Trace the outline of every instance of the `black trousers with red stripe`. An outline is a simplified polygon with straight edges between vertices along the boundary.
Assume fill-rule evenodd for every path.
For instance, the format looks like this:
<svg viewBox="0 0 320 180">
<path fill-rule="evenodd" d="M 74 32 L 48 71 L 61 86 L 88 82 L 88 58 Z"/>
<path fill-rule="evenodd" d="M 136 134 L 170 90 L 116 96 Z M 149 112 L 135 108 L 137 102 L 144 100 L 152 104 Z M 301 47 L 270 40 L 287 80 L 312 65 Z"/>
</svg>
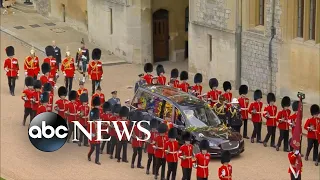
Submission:
<svg viewBox="0 0 320 180">
<path fill-rule="evenodd" d="M 100 150 L 100 143 L 95 143 L 97 144 L 90 144 L 90 150 L 88 154 L 88 158 L 92 159 L 91 158 L 91 156 L 94 151 L 96 151 L 95 156 L 96 154 L 95 161 L 97 163 L 99 162 Z"/>
</svg>

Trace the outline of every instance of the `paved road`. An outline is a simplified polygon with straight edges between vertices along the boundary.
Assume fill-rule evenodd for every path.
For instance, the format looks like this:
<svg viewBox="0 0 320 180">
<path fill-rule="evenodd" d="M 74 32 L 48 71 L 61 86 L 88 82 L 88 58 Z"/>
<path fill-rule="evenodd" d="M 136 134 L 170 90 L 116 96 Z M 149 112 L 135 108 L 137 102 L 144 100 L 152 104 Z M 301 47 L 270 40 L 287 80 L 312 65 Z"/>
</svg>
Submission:
<svg viewBox="0 0 320 180">
<path fill-rule="evenodd" d="M 19 96 L 22 91 L 24 81 L 22 77 L 17 81 L 16 94 L 18 96 L 13 97 L 9 95 L 6 76 L 2 70 L 1 79 L 2 84 L 1 91 L 1 176 L 11 179 L 20 180 L 74 180 L 84 179 L 93 180 L 130 180 L 134 179 L 147 180 L 152 180 L 154 177 L 145 175 L 145 170 L 131 169 L 129 164 L 117 163 L 116 160 L 111 160 L 103 153 L 101 160 L 102 165 L 99 166 L 87 161 L 86 156 L 89 148 L 83 147 L 79 147 L 74 144 L 66 144 L 61 150 L 51 153 L 44 153 L 37 150 L 30 144 L 27 133 L 27 127 L 21 126 L 23 114 L 23 103 Z M 237 180 L 284 180 L 289 179 L 287 153 L 281 152 L 277 152 L 272 148 L 266 148 L 259 144 L 251 144 L 246 139 L 246 149 L 244 153 L 239 156 L 232 159 L 233 171 L 233 177 Z M 142 68 L 141 66 L 133 65 L 120 65 L 112 67 L 104 67 L 104 80 L 102 84 L 103 91 L 107 97 L 112 90 L 118 90 L 122 102 L 132 96 L 132 90 L 126 87 L 133 84 Z M 1 60 L 5 58 L 4 50 L 6 46 L 11 45 L 15 46 L 17 55 L 22 66 L 24 57 L 29 53 L 29 48 L 25 48 L 21 44 L 5 34 L 1 33 Z M 304 161 L 303 175 L 303 179 L 308 180 L 315 180 L 319 179 L 319 168 L 315 167 L 313 163 Z M 210 179 L 217 179 L 217 169 L 220 165 L 220 161 L 215 159 L 210 162 Z M 181 170 L 179 167 L 177 179 L 181 179 Z M 143 164 L 146 165 L 146 153 L 143 156 Z M 306 139 L 304 139 L 302 147 L 306 147 Z M 131 156 L 132 152 L 129 146 L 129 159 Z M 249 132 L 251 132 L 253 126 L 250 124 Z M 267 132 L 263 127 L 263 136 Z M 195 170 L 193 173 L 193 179 L 195 179 Z M 40 59 L 44 58 L 40 55 Z"/>
</svg>

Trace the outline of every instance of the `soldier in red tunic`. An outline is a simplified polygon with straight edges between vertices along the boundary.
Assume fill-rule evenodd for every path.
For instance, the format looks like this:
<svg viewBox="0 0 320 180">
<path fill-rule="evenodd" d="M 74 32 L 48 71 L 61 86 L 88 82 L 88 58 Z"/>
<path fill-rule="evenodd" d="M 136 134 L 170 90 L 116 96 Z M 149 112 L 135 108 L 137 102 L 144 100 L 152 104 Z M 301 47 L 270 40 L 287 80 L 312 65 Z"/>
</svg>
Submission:
<svg viewBox="0 0 320 180">
<path fill-rule="evenodd" d="M 25 123 L 28 116 L 30 116 L 30 123 L 32 120 L 32 96 L 34 91 L 33 86 L 33 78 L 31 77 L 26 77 L 25 80 L 25 86 L 28 88 L 24 90 L 21 97 L 24 102 L 24 111 L 23 126 L 25 126 Z"/>
<path fill-rule="evenodd" d="M 131 120 L 136 122 L 135 126 L 133 128 L 132 140 L 133 156 L 132 154 L 131 168 L 134 168 L 135 160 L 137 155 L 138 155 L 137 168 L 143 169 L 144 168 L 141 164 L 143 147 L 144 147 L 144 142 L 142 141 L 144 138 L 144 134 L 138 129 L 137 124 L 139 121 L 143 120 L 143 113 L 140 111 L 135 111 L 133 115 Z"/>
<path fill-rule="evenodd" d="M 54 49 L 52 46 L 47 46 L 45 49 L 46 55 L 48 56 L 44 59 L 43 63 L 48 63 L 50 66 L 50 73 L 49 77 L 53 79 L 49 81 L 53 82 L 52 83 L 53 88 L 54 86 L 54 85 L 57 80 L 57 79 L 59 76 L 57 72 L 57 65 L 56 65 L 57 63 L 55 58 L 54 57 L 55 50 Z"/>
<path fill-rule="evenodd" d="M 40 69 L 38 56 L 35 55 L 35 50 L 32 48 L 30 51 L 30 55 L 25 58 L 24 63 L 25 76 L 29 76 L 34 78 L 34 80 L 37 80 L 38 74 L 39 76 Z"/>
<path fill-rule="evenodd" d="M 117 122 L 120 131 L 123 135 L 121 139 L 120 140 L 118 136 L 118 141 L 116 150 L 117 162 L 120 162 L 120 159 L 122 159 L 122 162 L 128 163 L 127 156 L 127 148 L 128 140 L 125 134 L 124 132 L 123 134 L 124 128 L 125 128 L 123 123 L 121 122 L 127 122 L 125 123 L 129 131 L 128 125 L 129 127 L 129 122 L 127 118 L 129 114 L 129 110 L 127 107 L 123 106 L 122 106 L 119 113 L 120 118 L 118 120 L 118 124 Z M 122 157 L 120 157 L 121 149 L 122 151 Z"/>
<path fill-rule="evenodd" d="M 15 96 L 14 92 L 15 88 L 15 83 L 19 76 L 19 68 L 18 59 L 17 59 L 13 56 L 15 55 L 14 48 L 13 46 L 8 46 L 6 49 L 6 53 L 8 57 L 9 58 L 5 59 L 4 65 L 4 69 L 6 72 L 6 73 L 8 80 L 8 84 L 11 96 Z"/>
<path fill-rule="evenodd" d="M 117 134 L 115 130 L 114 126 L 112 122 L 117 122 L 120 118 L 119 114 L 121 107 L 121 105 L 119 104 L 115 104 L 112 108 L 112 117 L 110 117 L 110 122 L 109 133 L 111 137 L 111 141 L 110 150 L 109 155 L 110 153 L 110 159 L 114 159 L 113 158 L 114 151 L 118 143 L 117 136 Z M 117 158 L 117 154 L 115 153 L 116 154 L 115 158 Z"/>
<path fill-rule="evenodd" d="M 65 113 L 68 121 L 69 127 L 68 142 L 70 142 L 71 135 L 73 134 L 74 137 L 78 137 L 77 136 L 74 131 L 74 123 L 71 121 L 77 121 L 78 119 L 78 112 L 77 114 L 78 105 L 76 101 L 77 92 L 73 90 L 69 92 L 69 101 L 71 101 L 67 104 Z M 78 142 L 73 142 L 76 143 Z M 79 138 L 75 138 L 77 139 Z"/>
<path fill-rule="evenodd" d="M 197 97 L 200 97 L 202 94 L 202 86 L 201 84 L 203 79 L 202 74 L 199 73 L 195 74 L 194 79 L 194 81 L 195 85 L 191 87 L 193 88 L 191 89 L 193 94 Z"/>
<path fill-rule="evenodd" d="M 65 77 L 65 86 L 68 90 L 69 93 L 72 89 L 73 80 L 75 76 L 75 63 L 74 58 L 71 57 L 70 52 L 67 48 L 66 57 L 62 62 L 61 66 L 61 70 L 63 73 Z"/>
<path fill-rule="evenodd" d="M 50 64 L 46 63 L 43 63 L 41 66 L 41 70 L 43 74 L 44 75 L 41 75 L 40 79 L 42 86 L 42 88 L 44 84 L 49 83 L 50 69 L 51 69 Z"/>
<path fill-rule="evenodd" d="M 47 92 L 43 92 L 40 96 L 40 103 L 41 103 L 38 108 L 37 110 L 37 114 L 35 115 L 38 115 L 44 112 L 50 112 L 46 109 L 48 109 L 47 107 L 49 100 L 49 93 Z"/>
<path fill-rule="evenodd" d="M 153 71 L 153 65 L 150 63 L 146 63 L 144 66 L 144 71 L 146 74 L 145 73 L 144 78 L 146 82 L 148 85 L 152 84 L 153 79 L 153 75 L 151 74 Z"/>
<path fill-rule="evenodd" d="M 254 139 L 257 138 L 257 143 L 262 143 L 261 138 L 262 119 L 263 111 L 262 113 L 263 104 L 261 101 L 262 97 L 262 93 L 261 90 L 256 90 L 254 93 L 254 102 L 251 103 L 249 109 L 249 113 L 251 114 L 252 120 L 254 127 L 251 138 L 251 143 L 254 143 Z"/>
<path fill-rule="evenodd" d="M 166 134 L 168 128 L 167 125 L 162 123 L 158 126 L 158 130 L 159 136 L 156 137 L 153 142 L 154 146 L 152 147 L 155 149 L 156 167 L 155 175 L 154 179 L 157 179 L 159 174 L 159 170 L 161 166 L 161 180 L 164 179 L 165 175 L 165 169 L 166 163 L 164 147 L 166 142 L 168 141 Z"/>
<path fill-rule="evenodd" d="M 318 139 L 318 144 L 320 144 L 320 123 L 318 123 L 317 130 L 316 134 L 317 132 L 317 139 L 318 137 L 317 141 Z M 318 157 L 315 163 L 315 166 L 318 166 L 320 159 L 320 151 L 318 154 Z"/>
<path fill-rule="evenodd" d="M 192 137 L 190 133 L 186 131 L 182 136 L 182 141 L 183 139 L 184 143 L 180 148 L 179 153 L 179 157 L 181 160 L 181 164 L 183 175 L 182 180 L 191 180 L 192 168 L 193 149 L 193 145 L 191 143 Z"/>
<path fill-rule="evenodd" d="M 148 157 L 146 173 L 147 175 L 151 172 L 149 170 L 152 162 L 152 174 L 155 175 L 156 164 L 155 153 L 155 149 L 153 148 L 154 144 L 154 141 L 158 135 L 157 127 L 158 125 L 158 121 L 156 119 L 152 119 L 150 122 L 150 124 L 151 132 L 150 130 L 151 136 L 149 140 L 148 139 L 147 148 Z"/>
<path fill-rule="evenodd" d="M 210 155 L 208 152 L 209 147 L 209 143 L 208 140 L 201 140 L 199 146 L 201 152 L 195 155 L 195 157 L 193 161 L 195 164 L 197 171 L 196 170 L 197 180 L 208 180 L 209 172 L 208 166 L 210 161 Z"/>
<path fill-rule="evenodd" d="M 96 89 L 96 91 L 92 96 L 92 101 L 95 97 L 99 97 L 100 101 L 100 105 L 103 105 L 105 101 L 105 95 L 100 91 L 102 90 L 100 85 L 98 85 Z"/>
<path fill-rule="evenodd" d="M 78 103 L 82 104 L 81 103 L 79 98 L 81 94 L 86 93 L 88 95 L 89 94 L 88 91 L 84 86 L 84 81 L 79 81 L 79 89 L 77 91 L 77 99 Z"/>
<path fill-rule="evenodd" d="M 239 93 L 240 97 L 238 99 L 241 110 L 241 117 L 243 121 L 244 125 L 243 126 L 243 137 L 247 139 L 249 139 L 249 137 L 247 135 L 247 130 L 248 114 L 249 100 L 246 96 L 248 92 L 248 87 L 245 85 L 241 85 L 239 89 Z"/>
<path fill-rule="evenodd" d="M 165 143 L 164 148 L 166 155 L 166 161 L 168 165 L 167 178 L 165 179 L 170 180 L 170 176 L 172 180 L 175 180 L 176 178 L 176 174 L 178 162 L 179 150 L 179 144 L 177 140 L 176 141 L 177 135 L 177 129 L 175 128 L 171 128 L 168 133 L 168 136 L 169 140 Z"/>
<path fill-rule="evenodd" d="M 218 172 L 218 176 L 220 180 L 232 180 L 232 166 L 229 164 L 231 160 L 231 155 L 229 151 L 223 151 L 221 157 L 221 162 L 222 166 L 219 167 Z"/>
<path fill-rule="evenodd" d="M 158 77 L 157 78 L 157 84 L 164 85 L 166 85 L 166 77 L 164 76 L 165 72 L 164 68 L 160 63 L 156 68 L 157 73 Z"/>
<path fill-rule="evenodd" d="M 209 86 L 211 90 L 207 94 L 208 101 L 212 102 L 210 104 L 212 108 L 218 101 L 220 94 L 221 96 L 221 90 L 220 92 L 217 88 L 219 84 L 218 80 L 215 78 L 211 78 L 209 81 Z"/>
<path fill-rule="evenodd" d="M 303 166 L 301 158 L 301 154 L 300 154 L 299 150 L 294 150 L 288 153 L 288 157 L 290 164 L 288 171 L 288 173 L 290 173 L 291 180 L 301 180 L 302 166 Z"/>
<path fill-rule="evenodd" d="M 34 80 L 34 86 L 33 84 L 34 91 L 32 95 L 32 115 L 31 119 L 32 119 L 36 116 L 38 107 L 39 107 L 40 103 L 41 87 L 41 82 L 40 80 L 36 80 L 35 82 Z"/>
<path fill-rule="evenodd" d="M 264 112 L 263 116 L 266 118 L 267 132 L 268 132 L 263 142 L 263 143 L 266 148 L 270 137 L 271 137 L 271 140 L 270 147 L 276 147 L 275 144 L 275 138 L 277 126 L 276 116 L 277 114 L 277 106 L 275 105 L 276 99 L 274 94 L 273 93 L 269 93 L 267 96 L 267 100 L 268 106 L 264 108 Z"/>
<path fill-rule="evenodd" d="M 312 116 L 311 118 L 307 119 L 306 123 L 305 121 L 304 129 L 308 131 L 307 138 L 308 136 L 308 144 L 305 159 L 307 162 L 311 150 L 313 147 L 313 161 L 316 161 L 318 158 L 318 149 L 319 143 L 318 145 L 318 140 L 317 135 L 318 137 L 317 130 L 318 125 L 319 127 L 320 121 L 319 115 L 320 113 L 320 109 L 318 105 L 314 104 L 313 104 L 310 109 L 310 112 Z"/>
<path fill-rule="evenodd" d="M 81 103 L 78 107 L 77 112 L 79 115 L 79 122 L 83 127 L 87 129 L 88 125 L 89 116 L 90 108 L 89 104 L 88 103 L 88 94 L 86 93 L 82 93 L 79 98 Z M 78 145 L 79 147 L 83 143 L 84 146 L 89 146 L 88 143 L 88 139 L 84 134 L 83 132 L 79 132 L 80 134 Z"/>
<path fill-rule="evenodd" d="M 109 102 L 104 102 L 103 107 L 102 105 L 103 111 L 103 112 L 100 117 L 101 117 L 102 121 L 109 121 L 111 123 L 110 121 L 112 117 L 111 108 L 111 106 Z M 102 155 L 105 145 L 107 146 L 106 149 L 106 153 L 109 154 L 110 154 L 111 140 L 107 142 L 105 141 L 103 141 L 100 148 L 101 148 L 100 152 Z M 103 133 L 102 131 L 103 139 L 109 139 L 110 137 L 110 129 L 108 133 L 104 131 Z M 109 126 L 106 122 L 106 124 L 102 124 L 102 128 L 105 129 L 109 128 Z"/>
<path fill-rule="evenodd" d="M 58 96 L 61 98 L 59 99 L 55 102 L 55 108 L 54 106 L 55 111 L 57 111 L 60 116 L 65 119 L 66 118 L 65 115 L 66 107 L 69 102 L 66 98 L 67 94 L 67 89 L 63 86 L 62 86 L 58 88 Z"/>
<path fill-rule="evenodd" d="M 230 82 L 229 81 L 225 81 L 223 84 L 224 93 L 222 94 L 224 97 L 226 102 L 227 110 L 228 110 L 231 105 L 232 95 L 231 91 L 232 87 Z"/>
<path fill-rule="evenodd" d="M 188 77 L 188 73 L 187 71 L 183 71 L 180 73 L 180 77 L 181 83 L 179 85 L 179 89 L 187 93 L 188 93 L 190 85 L 189 84 L 188 82 L 187 84 Z"/>
<path fill-rule="evenodd" d="M 49 112 L 52 112 L 53 110 L 53 100 L 54 98 L 52 85 L 49 83 L 45 83 L 47 84 L 44 84 L 43 88 L 43 92 L 48 92 L 49 94 L 49 102 L 47 106 Z"/>
<path fill-rule="evenodd" d="M 101 50 L 97 48 L 94 48 L 92 52 L 92 60 L 89 64 L 88 70 L 89 78 L 92 82 L 92 94 L 94 94 L 97 86 L 100 85 L 100 82 L 103 78 L 103 73 L 102 62 L 100 61 L 101 55 Z"/>
<path fill-rule="evenodd" d="M 179 77 L 179 73 L 178 69 L 174 68 L 176 69 L 172 69 L 171 72 L 171 76 L 169 84 L 170 83 L 172 82 L 172 87 L 177 88 L 179 88 L 179 80 L 177 78 Z"/>
<path fill-rule="evenodd" d="M 278 127 L 280 131 L 280 134 L 276 148 L 277 151 L 279 151 L 279 147 L 281 146 L 282 140 L 284 140 L 284 150 L 285 152 L 289 152 L 289 129 L 290 123 L 289 119 L 291 112 L 291 111 L 289 108 L 291 104 L 291 101 L 289 97 L 287 96 L 285 96 L 282 100 L 281 102 L 282 110 L 278 112 L 277 119 L 278 123 Z"/>
<path fill-rule="evenodd" d="M 90 112 L 90 121 L 93 121 L 91 125 L 91 129 L 88 125 L 88 131 L 91 131 L 91 140 L 89 140 L 90 144 L 90 149 L 88 155 L 88 161 L 91 161 L 91 155 L 92 155 L 94 151 L 96 151 L 95 156 L 95 162 L 97 165 L 101 165 L 100 160 L 99 162 L 100 150 L 100 141 L 97 141 L 97 127 L 96 120 L 97 122 L 100 118 L 100 110 L 97 108 L 93 108 Z"/>
</svg>

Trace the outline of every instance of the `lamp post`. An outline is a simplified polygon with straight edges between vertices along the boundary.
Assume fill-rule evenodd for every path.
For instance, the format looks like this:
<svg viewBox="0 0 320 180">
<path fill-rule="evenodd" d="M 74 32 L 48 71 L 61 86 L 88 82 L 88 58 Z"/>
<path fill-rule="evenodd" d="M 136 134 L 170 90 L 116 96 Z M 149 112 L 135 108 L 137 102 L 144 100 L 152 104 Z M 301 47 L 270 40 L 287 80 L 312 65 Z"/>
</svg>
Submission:
<svg viewBox="0 0 320 180">
<path fill-rule="evenodd" d="M 33 3 L 29 0 L 25 0 L 24 4 L 29 5 L 33 5 Z"/>
</svg>

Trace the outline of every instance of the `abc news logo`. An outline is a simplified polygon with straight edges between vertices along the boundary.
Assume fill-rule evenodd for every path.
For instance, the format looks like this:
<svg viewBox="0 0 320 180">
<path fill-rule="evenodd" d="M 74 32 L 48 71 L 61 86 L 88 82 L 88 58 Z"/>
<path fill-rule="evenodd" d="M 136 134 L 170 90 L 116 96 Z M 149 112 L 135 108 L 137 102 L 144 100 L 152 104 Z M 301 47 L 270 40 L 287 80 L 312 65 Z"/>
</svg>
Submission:
<svg viewBox="0 0 320 180">
<path fill-rule="evenodd" d="M 51 152 L 55 151 L 59 149 L 66 143 L 68 139 L 71 134 L 69 134 L 69 127 L 67 121 L 57 114 L 52 112 L 46 112 L 38 115 L 31 121 L 28 132 L 29 139 L 33 146 L 39 150 L 45 152 Z M 73 121 L 74 126 L 73 137 L 72 141 L 76 142 L 80 140 L 77 137 L 77 133 L 82 132 L 91 142 L 92 140 L 99 141 L 110 141 L 111 137 L 107 139 L 102 139 L 102 132 L 109 132 L 109 128 L 105 129 L 102 129 L 103 122 L 108 124 L 108 125 L 113 127 L 116 132 L 118 139 L 122 139 L 125 135 L 130 141 L 133 133 L 133 128 L 129 129 L 131 128 L 126 124 L 126 121 L 120 121 L 123 128 L 120 130 L 118 126 L 118 122 L 116 121 L 108 122 L 110 121 L 88 121 L 89 131 L 77 121 Z M 150 131 L 146 129 L 143 125 L 145 123 L 149 125 L 149 121 L 141 121 L 137 122 L 132 120 L 132 127 L 137 126 L 138 130 L 145 134 L 145 138 L 141 139 L 138 137 L 134 137 L 141 141 L 147 141 L 151 136 Z M 96 127 L 96 131 L 93 131 L 92 127 Z M 93 123 L 97 125 L 93 126 Z"/>
</svg>

